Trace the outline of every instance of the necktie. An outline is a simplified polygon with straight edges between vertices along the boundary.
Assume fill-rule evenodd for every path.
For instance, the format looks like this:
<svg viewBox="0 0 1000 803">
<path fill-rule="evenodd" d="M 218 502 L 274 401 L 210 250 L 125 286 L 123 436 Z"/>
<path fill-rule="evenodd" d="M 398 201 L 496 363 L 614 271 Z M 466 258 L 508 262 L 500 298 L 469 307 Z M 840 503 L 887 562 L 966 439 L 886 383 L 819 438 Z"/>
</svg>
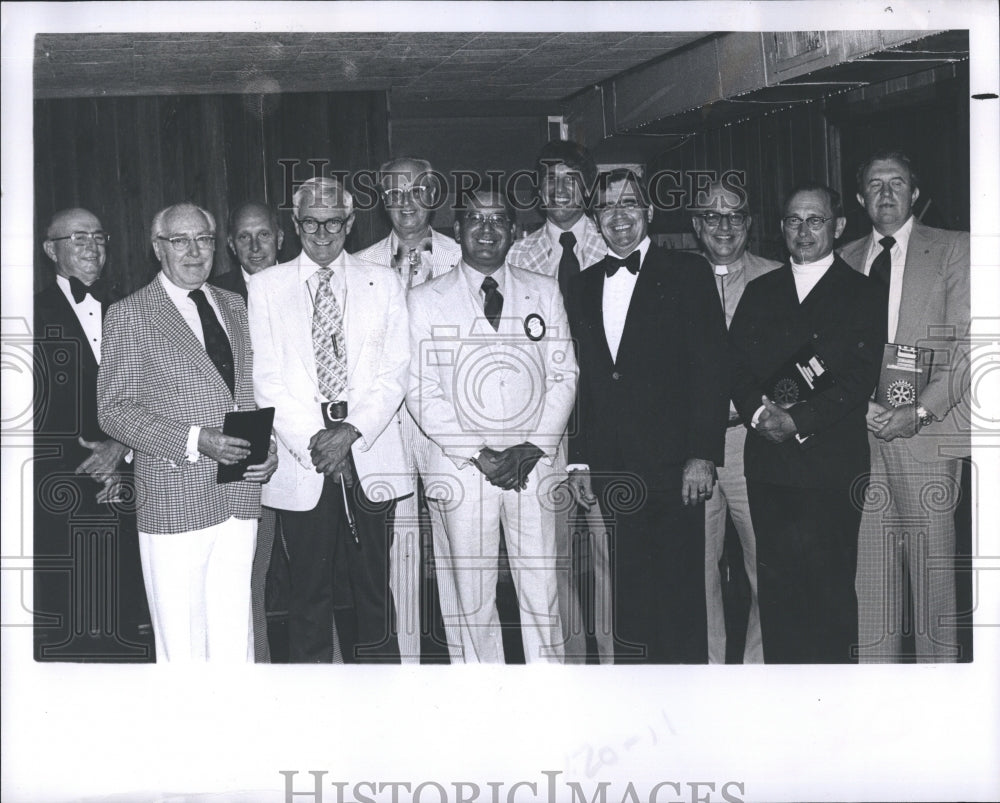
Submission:
<svg viewBox="0 0 1000 803">
<path fill-rule="evenodd" d="M 90 286 L 86 285 L 76 277 L 69 277 L 70 288 L 74 301 L 78 304 L 82 302 L 86 295 L 90 294 L 94 299 L 103 304 L 106 299 L 106 289 L 102 280 L 98 279 Z"/>
<path fill-rule="evenodd" d="M 624 259 L 619 258 L 610 253 L 605 257 L 605 270 L 608 277 L 614 276 L 620 268 L 624 266 L 630 273 L 637 274 L 640 266 L 640 254 L 638 250 L 635 250 Z"/>
<path fill-rule="evenodd" d="M 334 271 L 325 267 L 316 272 L 320 281 L 316 291 L 312 325 L 312 336 L 318 384 L 321 392 L 328 401 L 336 401 L 342 398 L 347 382 L 347 372 L 345 342 L 342 312 L 329 283 Z"/>
<path fill-rule="evenodd" d="M 879 242 L 883 249 L 876 257 L 873 261 L 870 271 L 870 276 L 874 277 L 883 282 L 887 288 L 890 284 L 891 274 L 891 250 L 895 243 L 895 239 L 889 235 L 880 239 Z"/>
<path fill-rule="evenodd" d="M 576 238 L 572 231 L 567 231 L 560 235 L 559 242 L 563 249 L 558 268 L 558 282 L 564 298 L 567 297 L 570 279 L 580 272 L 580 263 L 574 252 L 574 247 L 576 243 Z"/>
<path fill-rule="evenodd" d="M 189 296 L 196 304 L 201 321 L 206 351 L 232 394 L 234 391 L 234 361 L 230 343 L 226 333 L 206 297 L 203 290 L 199 288 L 189 292 Z"/>
<path fill-rule="evenodd" d="M 481 288 L 485 295 L 484 306 L 484 312 L 487 318 L 494 330 L 498 330 L 503 306 L 503 295 L 499 292 L 497 283 L 492 277 L 488 276 L 481 283 Z"/>
</svg>

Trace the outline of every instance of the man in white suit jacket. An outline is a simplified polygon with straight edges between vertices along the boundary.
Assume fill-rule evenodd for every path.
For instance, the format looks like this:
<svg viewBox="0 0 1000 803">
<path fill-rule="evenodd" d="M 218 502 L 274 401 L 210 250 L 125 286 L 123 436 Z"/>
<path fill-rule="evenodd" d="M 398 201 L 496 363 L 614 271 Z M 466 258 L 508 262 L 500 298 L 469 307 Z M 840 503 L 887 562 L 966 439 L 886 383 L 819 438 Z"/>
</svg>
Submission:
<svg viewBox="0 0 1000 803">
<path fill-rule="evenodd" d="M 960 345 L 970 325 L 970 238 L 967 232 L 941 230 L 922 225 L 912 216 L 912 206 L 919 196 L 918 180 L 909 157 L 899 152 L 881 151 L 869 158 L 858 170 L 858 199 L 874 224 L 871 234 L 844 246 L 840 256 L 852 267 L 885 283 L 888 294 L 888 342 L 934 349 L 929 381 L 914 402 L 890 408 L 880 400 L 869 402 L 868 425 L 871 450 L 871 483 L 877 491 L 867 494 L 860 532 L 856 588 L 859 605 L 859 661 L 864 662 L 899 662 L 903 657 L 904 575 L 908 573 L 912 599 L 916 661 L 949 662 L 957 660 L 954 514 L 960 495 L 960 457 L 970 454 L 968 427 L 968 374 Z M 930 569 L 928 561 L 944 561 L 949 565 Z"/>
<path fill-rule="evenodd" d="M 444 236 L 431 228 L 430 223 L 440 188 L 430 163 L 423 159 L 398 157 L 382 165 L 379 171 L 379 184 L 386 212 L 393 228 L 388 236 L 354 255 L 369 264 L 392 270 L 398 274 L 405 291 L 453 269 L 461 258 L 461 249 L 453 238 Z M 415 494 L 398 502 L 395 512 L 393 541 L 390 553 L 390 584 L 396 608 L 399 645 L 402 663 L 420 663 L 421 612 L 420 597 L 422 573 L 420 536 L 419 501 Z M 397 417 L 412 482 L 417 488 L 417 474 L 426 457 L 429 443 L 404 406 Z"/>
<path fill-rule="evenodd" d="M 520 610 L 522 640 L 526 661 L 562 662 L 564 653 L 556 589 L 555 521 L 559 494 L 554 492 L 564 475 L 555 467 L 556 453 L 575 398 L 577 369 L 563 304 L 555 280 L 511 267 L 504 262 L 513 236 L 514 211 L 500 194 L 476 192 L 473 203 L 459 210 L 455 230 L 464 254 L 458 268 L 410 291 L 412 360 L 407 405 L 417 422 L 433 443 L 423 476 L 434 523 L 434 547 L 441 607 L 453 662 L 504 662 L 504 653 L 496 605 L 497 559 L 502 522 Z"/>
<path fill-rule="evenodd" d="M 255 353 L 254 388 L 260 406 L 274 406 L 280 463 L 263 503 L 279 509 L 290 557 L 289 648 L 292 662 L 329 662 L 333 655 L 333 608 L 353 608 L 353 617 L 339 626 L 345 660 L 398 661 L 393 608 L 388 589 L 388 553 L 394 500 L 413 491 L 394 417 L 404 397 L 409 355 L 405 298 L 395 275 L 360 261 L 342 251 L 354 219 L 351 195 L 334 179 L 318 178 L 306 181 L 293 197 L 295 226 L 304 247 L 298 258 L 258 273 L 250 284 L 251 334 Z M 335 399 L 318 379 L 314 311 L 326 280 L 341 322 L 324 336 L 335 352 L 346 355 L 346 376 Z M 326 427 L 320 403 L 347 401 L 347 420 Z M 347 525 L 348 508 L 356 520 L 357 538 Z"/>
</svg>

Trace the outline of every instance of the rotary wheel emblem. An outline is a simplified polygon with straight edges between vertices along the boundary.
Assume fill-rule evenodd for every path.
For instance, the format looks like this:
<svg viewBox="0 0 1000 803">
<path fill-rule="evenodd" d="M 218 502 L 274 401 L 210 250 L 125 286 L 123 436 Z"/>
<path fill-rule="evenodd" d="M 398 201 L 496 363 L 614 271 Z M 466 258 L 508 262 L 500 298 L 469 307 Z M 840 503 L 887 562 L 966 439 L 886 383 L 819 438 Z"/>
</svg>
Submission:
<svg viewBox="0 0 1000 803">
<path fill-rule="evenodd" d="M 791 404 L 797 402 L 799 398 L 799 388 L 796 382 L 791 379 L 786 378 L 778 381 L 774 388 L 774 397 L 773 401 L 778 404 Z"/>
<path fill-rule="evenodd" d="M 914 403 L 916 396 L 915 388 L 912 383 L 904 379 L 897 379 L 889 384 L 886 390 L 886 399 L 890 405 L 894 408 Z"/>
</svg>

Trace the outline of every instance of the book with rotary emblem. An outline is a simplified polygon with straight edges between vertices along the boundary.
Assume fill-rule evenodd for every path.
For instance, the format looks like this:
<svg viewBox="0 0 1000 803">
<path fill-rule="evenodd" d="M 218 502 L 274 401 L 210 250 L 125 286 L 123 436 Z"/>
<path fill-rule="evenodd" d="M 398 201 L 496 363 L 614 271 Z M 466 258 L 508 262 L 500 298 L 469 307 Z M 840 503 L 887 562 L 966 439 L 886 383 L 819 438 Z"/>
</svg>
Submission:
<svg viewBox="0 0 1000 803">
<path fill-rule="evenodd" d="M 814 395 L 834 385 L 833 374 L 808 341 L 787 360 L 763 383 L 762 392 L 777 405 L 790 405 L 809 399 Z"/>
<path fill-rule="evenodd" d="M 918 405 L 920 394 L 926 386 L 930 376 L 933 350 L 909 345 L 890 343 L 885 345 L 879 379 L 874 401 L 886 408 L 892 409 L 906 405 Z"/>
</svg>

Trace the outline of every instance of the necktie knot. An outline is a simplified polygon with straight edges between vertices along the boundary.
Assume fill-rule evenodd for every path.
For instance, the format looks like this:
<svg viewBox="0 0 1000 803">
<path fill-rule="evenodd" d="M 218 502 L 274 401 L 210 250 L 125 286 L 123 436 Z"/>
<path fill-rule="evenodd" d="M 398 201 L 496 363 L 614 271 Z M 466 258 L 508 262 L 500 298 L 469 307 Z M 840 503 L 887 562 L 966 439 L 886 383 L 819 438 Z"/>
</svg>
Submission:
<svg viewBox="0 0 1000 803">
<path fill-rule="evenodd" d="M 614 276 L 621 267 L 625 267 L 628 271 L 634 275 L 638 273 L 640 266 L 640 254 L 637 249 L 623 259 L 615 256 L 609 253 L 605 259 L 605 265 L 606 275 L 610 277 Z"/>
<path fill-rule="evenodd" d="M 103 303 L 106 297 L 104 284 L 101 279 L 97 279 L 94 283 L 89 286 L 85 284 L 78 278 L 74 276 L 69 278 L 71 293 L 75 303 L 80 304 L 89 293 L 97 301 Z"/>
<path fill-rule="evenodd" d="M 892 264 L 891 249 L 896 242 L 894 238 L 889 235 L 878 240 L 883 249 L 876 256 L 872 263 L 869 275 L 882 282 L 887 288 L 891 281 Z"/>
<path fill-rule="evenodd" d="M 896 241 L 893 237 L 889 236 L 885 236 L 879 240 L 879 244 L 886 250 L 890 250 L 895 245 Z"/>
<path fill-rule="evenodd" d="M 498 282 L 490 276 L 488 276 L 483 279 L 481 286 L 482 291 L 488 294 L 498 288 Z"/>
<path fill-rule="evenodd" d="M 572 231 L 565 231 L 560 235 L 559 240 L 560 245 L 565 249 L 574 247 L 576 243 L 576 237 Z"/>
</svg>

